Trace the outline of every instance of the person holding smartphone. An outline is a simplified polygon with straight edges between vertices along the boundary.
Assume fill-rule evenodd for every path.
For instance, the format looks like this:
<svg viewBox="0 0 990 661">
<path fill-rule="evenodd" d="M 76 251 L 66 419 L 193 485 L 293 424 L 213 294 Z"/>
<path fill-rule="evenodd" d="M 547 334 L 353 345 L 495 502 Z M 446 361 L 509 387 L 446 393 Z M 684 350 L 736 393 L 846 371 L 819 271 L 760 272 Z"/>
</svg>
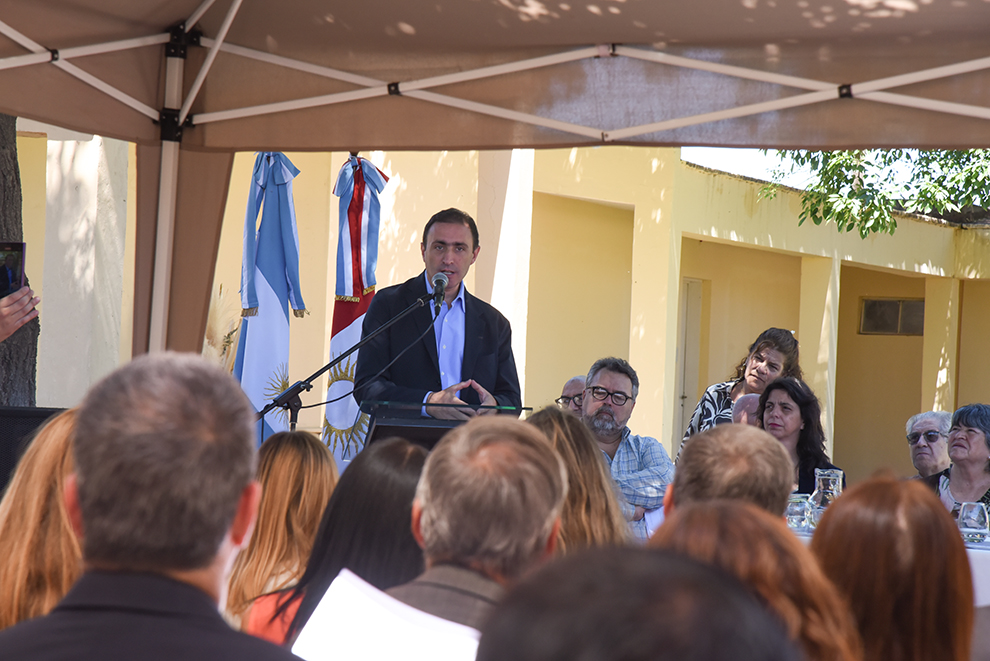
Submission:
<svg viewBox="0 0 990 661">
<path fill-rule="evenodd" d="M 25 285 L 18 290 L 0 299 L 0 341 L 4 341 L 17 330 L 40 314 L 36 306 L 40 303 L 40 299 L 34 296 L 34 292 Z"/>
</svg>

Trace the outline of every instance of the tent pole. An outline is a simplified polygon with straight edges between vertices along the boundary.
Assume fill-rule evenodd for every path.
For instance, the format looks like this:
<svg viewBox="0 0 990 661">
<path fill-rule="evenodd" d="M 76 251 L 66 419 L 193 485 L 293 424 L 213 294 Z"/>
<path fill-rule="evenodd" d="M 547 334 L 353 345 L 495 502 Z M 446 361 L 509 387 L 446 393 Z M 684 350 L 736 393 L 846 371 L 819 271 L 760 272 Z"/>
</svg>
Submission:
<svg viewBox="0 0 990 661">
<path fill-rule="evenodd" d="M 149 334 L 149 352 L 164 351 L 167 346 L 167 326 L 171 283 L 173 244 L 180 141 L 176 139 L 168 139 L 163 135 L 162 144 L 156 237 Z M 175 109 L 181 104 L 182 84 L 185 58 L 169 56 L 166 60 L 165 89 L 165 109 Z"/>
</svg>

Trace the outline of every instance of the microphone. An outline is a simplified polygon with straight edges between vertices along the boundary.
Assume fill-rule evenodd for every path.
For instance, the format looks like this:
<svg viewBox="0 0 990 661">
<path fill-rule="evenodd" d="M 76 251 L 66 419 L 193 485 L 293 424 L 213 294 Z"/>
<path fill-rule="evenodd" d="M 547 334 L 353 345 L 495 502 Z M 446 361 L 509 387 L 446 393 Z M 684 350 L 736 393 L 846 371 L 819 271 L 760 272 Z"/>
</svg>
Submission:
<svg viewBox="0 0 990 661">
<path fill-rule="evenodd" d="M 439 314 L 445 293 L 445 289 L 449 281 L 447 276 L 441 272 L 437 272 L 432 278 L 433 292 L 433 300 L 435 307 L 435 313 Z"/>
</svg>

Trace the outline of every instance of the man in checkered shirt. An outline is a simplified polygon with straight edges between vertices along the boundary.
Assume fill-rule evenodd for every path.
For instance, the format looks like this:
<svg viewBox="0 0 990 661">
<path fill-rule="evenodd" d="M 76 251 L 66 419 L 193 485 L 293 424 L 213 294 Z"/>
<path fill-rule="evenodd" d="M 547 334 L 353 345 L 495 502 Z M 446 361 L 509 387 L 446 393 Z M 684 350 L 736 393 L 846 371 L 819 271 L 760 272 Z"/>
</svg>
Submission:
<svg viewBox="0 0 990 661">
<path fill-rule="evenodd" d="M 666 450 L 655 438 L 632 434 L 626 425 L 634 408 L 639 388 L 638 376 L 628 362 L 620 358 L 610 357 L 597 360 L 588 372 L 582 407 L 582 417 L 595 436 L 597 442 L 603 453 L 623 500 L 623 511 L 636 537 L 644 541 L 649 535 L 645 513 L 662 507 L 666 487 L 673 479 L 674 467 Z"/>
</svg>

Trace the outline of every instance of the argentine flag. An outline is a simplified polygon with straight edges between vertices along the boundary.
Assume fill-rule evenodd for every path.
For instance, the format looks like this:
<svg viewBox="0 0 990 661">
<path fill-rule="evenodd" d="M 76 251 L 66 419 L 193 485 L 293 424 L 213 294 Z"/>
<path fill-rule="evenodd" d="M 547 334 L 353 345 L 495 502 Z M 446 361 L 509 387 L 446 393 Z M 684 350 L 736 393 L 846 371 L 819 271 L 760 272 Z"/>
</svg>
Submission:
<svg viewBox="0 0 990 661">
<path fill-rule="evenodd" d="M 261 152 L 257 157 L 253 172 L 245 220 L 241 284 L 242 318 L 234 374 L 258 412 L 288 386 L 289 332 L 289 306 L 299 318 L 305 311 L 299 284 L 299 246 L 292 192 L 292 179 L 300 173 L 284 154 L 277 152 Z M 274 408 L 259 424 L 259 444 L 272 433 L 288 429 L 287 411 Z M 256 225 L 261 211 L 261 224 Z"/>
</svg>

